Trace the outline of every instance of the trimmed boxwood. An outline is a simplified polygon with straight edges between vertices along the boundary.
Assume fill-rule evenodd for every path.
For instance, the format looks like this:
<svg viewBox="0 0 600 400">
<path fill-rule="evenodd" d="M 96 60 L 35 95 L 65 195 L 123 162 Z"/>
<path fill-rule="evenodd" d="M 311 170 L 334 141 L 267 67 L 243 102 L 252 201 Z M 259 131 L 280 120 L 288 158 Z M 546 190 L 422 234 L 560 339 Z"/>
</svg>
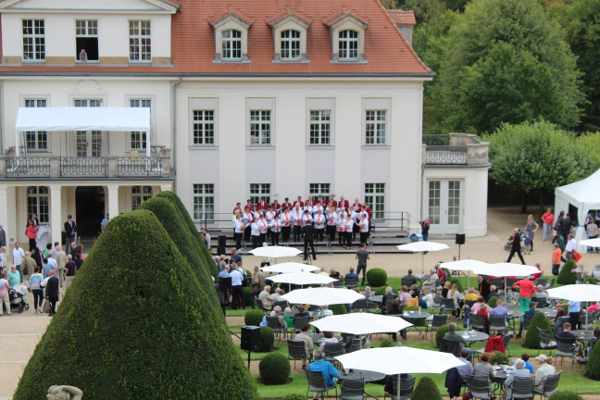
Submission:
<svg viewBox="0 0 600 400">
<path fill-rule="evenodd" d="M 446 324 L 437 329 L 436 334 L 436 341 L 437 347 L 438 349 L 441 347 L 443 336 L 444 338 L 445 334 L 449 332 L 449 324 Z M 457 332 L 463 330 L 462 325 L 461 327 L 458 323 L 457 326 Z"/>
<path fill-rule="evenodd" d="M 335 305 L 330 305 L 329 308 L 332 312 L 333 310 L 334 315 L 340 315 L 347 314 L 348 312 L 345 305 L 341 304 L 337 304 Z"/>
<path fill-rule="evenodd" d="M 154 214 L 146 210 L 137 210 L 114 218 L 97 240 L 83 266 L 79 271 L 27 365 L 14 395 L 15 400 L 36 400 L 45 398 L 48 388 L 58 382 L 75 386 L 84 391 L 86 399 L 150 399 L 181 398 L 212 399 L 217 392 L 221 398 L 254 399 L 258 397 L 250 375 L 234 347 L 220 310 L 212 301 L 207 291 L 215 289 L 201 285 L 191 267 Z M 236 376 L 236 385 L 231 385 L 231 376 Z"/>
<path fill-rule="evenodd" d="M 304 395 L 298 394 L 289 394 L 285 396 L 280 400 L 306 400 L 306 398 Z"/>
<path fill-rule="evenodd" d="M 259 372 L 263 384 L 268 385 L 276 385 L 287 384 L 291 370 L 290 363 L 285 355 L 278 353 L 273 353 L 265 356 L 259 363 Z"/>
<path fill-rule="evenodd" d="M 564 285 L 571 284 L 575 284 L 577 280 L 576 274 L 570 271 L 577 268 L 577 266 L 574 261 L 570 260 L 565 263 L 561 269 L 557 278 L 557 282 Z"/>
<path fill-rule="evenodd" d="M 567 391 L 559 391 L 554 394 L 547 399 L 550 400 L 583 400 L 583 398 L 576 393 L 575 392 Z"/>
<path fill-rule="evenodd" d="M 494 296 L 492 296 L 487 303 L 488 306 L 494 308 L 497 306 L 498 297 Z"/>
<path fill-rule="evenodd" d="M 544 312 L 539 312 L 534 315 L 526 332 L 525 341 L 524 339 L 523 347 L 534 349 L 540 349 L 540 339 L 539 334 L 537 328 L 545 329 L 549 333 L 552 338 L 553 332 L 549 321 Z"/>
<path fill-rule="evenodd" d="M 374 295 L 384 295 L 385 293 L 386 287 L 384 286 L 385 287 L 380 287 L 376 288 L 374 293 L 376 294 Z"/>
<path fill-rule="evenodd" d="M 243 305 L 246 307 L 251 306 L 251 296 L 252 296 L 250 287 L 243 287 L 242 292 Z"/>
<path fill-rule="evenodd" d="M 596 285 L 598 284 L 597 280 L 593 277 L 589 276 L 591 277 L 587 277 L 584 281 L 584 283 L 589 284 L 587 283 Z"/>
<path fill-rule="evenodd" d="M 369 286 L 378 287 L 386 285 L 387 279 L 387 273 L 384 269 L 378 268 L 374 268 L 367 271 L 367 279 Z"/>
<path fill-rule="evenodd" d="M 391 340 L 387 338 L 384 338 L 380 343 L 378 347 L 395 347 L 398 345 L 395 343 Z"/>
<path fill-rule="evenodd" d="M 272 350 L 274 343 L 274 332 L 271 328 L 267 327 L 260 327 L 260 337 L 259 352 L 269 352 Z"/>
<path fill-rule="evenodd" d="M 428 376 L 423 376 L 419 381 L 414 390 L 411 400 L 444 400 L 440 392 L 432 378 Z"/>
<path fill-rule="evenodd" d="M 425 319 L 415 319 L 408 322 L 410 322 L 415 326 L 425 326 Z M 415 306 L 404 307 L 403 311 L 409 312 L 410 311 L 415 311 L 415 313 L 417 313 L 419 309 L 419 307 Z"/>
<path fill-rule="evenodd" d="M 508 357 L 506 354 L 499 351 L 491 351 L 490 354 L 490 364 L 494 365 L 498 365 L 507 364 L 509 360 L 508 361 Z"/>
<path fill-rule="evenodd" d="M 600 344 L 596 343 L 594 346 L 592 351 L 588 359 L 586 366 L 585 375 L 589 378 L 596 380 L 600 380 Z"/>
<path fill-rule="evenodd" d="M 247 326 L 259 326 L 260 323 L 265 315 L 266 314 L 262 311 L 257 309 L 252 309 L 247 311 L 244 317 L 244 321 Z"/>
</svg>

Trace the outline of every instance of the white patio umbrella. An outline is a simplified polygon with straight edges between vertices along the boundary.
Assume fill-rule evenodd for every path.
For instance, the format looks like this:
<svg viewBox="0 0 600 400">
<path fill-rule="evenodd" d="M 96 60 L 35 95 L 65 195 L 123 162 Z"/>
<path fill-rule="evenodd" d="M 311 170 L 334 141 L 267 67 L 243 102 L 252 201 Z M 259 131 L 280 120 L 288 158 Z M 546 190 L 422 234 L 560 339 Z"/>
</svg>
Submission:
<svg viewBox="0 0 600 400">
<path fill-rule="evenodd" d="M 600 238 L 596 238 L 594 239 L 589 239 L 583 240 L 579 242 L 579 245 L 584 245 L 590 247 L 600 247 Z"/>
<path fill-rule="evenodd" d="M 452 354 L 442 352 L 425 350 L 403 346 L 401 347 L 379 348 L 365 349 L 335 357 L 342 364 L 345 369 L 354 369 L 365 370 L 382 373 L 389 375 L 398 375 L 398 398 L 400 398 L 400 374 L 417 373 L 431 373 L 440 374 L 449 369 L 463 365 L 465 364 Z"/>
<path fill-rule="evenodd" d="M 320 275 L 308 272 L 296 272 L 292 273 L 287 273 L 268 277 L 269 280 L 276 283 L 287 283 L 299 285 L 326 284 L 336 281 L 337 279 L 328 276 Z"/>
<path fill-rule="evenodd" d="M 481 261 L 469 259 L 464 259 L 466 260 L 461 260 L 449 262 L 444 262 L 440 267 L 455 271 L 468 271 L 468 285 L 470 288 L 470 272 L 473 272 L 475 274 L 479 274 L 481 270 L 485 270 L 490 264 Z"/>
<path fill-rule="evenodd" d="M 331 316 L 315 321 L 309 323 L 322 331 L 340 332 L 358 335 L 377 333 L 397 332 L 414 325 L 399 317 L 368 313 L 350 313 L 352 314 L 338 315 Z"/>
<path fill-rule="evenodd" d="M 286 273 L 306 272 L 310 272 L 320 270 L 320 268 L 311 265 L 292 262 L 286 262 L 262 268 L 262 272 Z"/>
<path fill-rule="evenodd" d="M 485 268 L 480 269 L 478 273 L 480 274 L 493 276 L 500 277 L 506 277 L 511 276 L 522 277 L 531 275 L 541 272 L 536 268 L 538 267 L 503 262 L 502 263 L 490 264 Z M 505 299 L 506 297 L 506 291 L 507 289 L 505 284 L 504 291 Z"/>
<path fill-rule="evenodd" d="M 398 245 L 397 247 L 400 251 L 407 252 L 422 252 L 422 273 L 424 273 L 424 252 L 437 251 L 444 250 L 450 248 L 445 244 L 440 243 L 425 241 L 421 241 L 417 242 L 408 243 L 403 245 Z"/>
<path fill-rule="evenodd" d="M 600 286 L 591 284 L 573 284 L 547 290 L 549 297 L 563 299 L 571 301 L 580 302 L 600 301 Z M 587 325 L 589 313 L 586 313 L 586 325 Z"/>
<path fill-rule="evenodd" d="M 294 247 L 274 246 L 266 246 L 264 247 L 259 247 L 248 252 L 255 256 L 260 257 L 271 258 L 294 257 L 303 252 Z"/>
<path fill-rule="evenodd" d="M 322 287 L 318 288 L 298 289 L 290 292 L 280 297 L 293 304 L 309 304 L 319 306 L 338 304 L 351 304 L 364 297 L 354 291 L 343 288 L 331 288 Z"/>
</svg>

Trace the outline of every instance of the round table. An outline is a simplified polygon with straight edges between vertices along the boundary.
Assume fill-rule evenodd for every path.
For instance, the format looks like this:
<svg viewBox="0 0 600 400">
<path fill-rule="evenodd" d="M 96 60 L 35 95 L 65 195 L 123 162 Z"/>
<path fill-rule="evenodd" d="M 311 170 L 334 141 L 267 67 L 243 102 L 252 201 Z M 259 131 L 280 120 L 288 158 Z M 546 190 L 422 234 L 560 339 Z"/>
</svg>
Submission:
<svg viewBox="0 0 600 400">
<path fill-rule="evenodd" d="M 557 311 L 556 309 L 548 308 L 543 308 L 538 310 L 539 312 L 543 312 L 546 316 L 548 318 L 555 318 L 557 313 Z"/>
<path fill-rule="evenodd" d="M 582 340 L 587 341 L 591 340 L 594 336 L 593 335 L 593 331 L 589 330 L 572 330 L 571 333 L 577 337 L 577 340 Z"/>
<path fill-rule="evenodd" d="M 512 320 L 513 327 L 512 325 L 513 333 L 514 333 L 516 328 L 515 327 L 515 319 L 522 317 L 525 314 L 519 310 L 513 310 L 508 313 L 508 316 L 509 320 Z"/>
<path fill-rule="evenodd" d="M 420 311 L 422 312 L 416 311 L 411 311 L 408 313 L 398 314 L 394 314 L 391 316 L 395 316 L 403 318 L 403 319 L 411 321 L 423 319 L 424 320 L 430 317 L 431 314 L 426 312 Z M 413 326 L 406 328 L 407 332 L 410 329 L 414 329 L 419 332 L 420 335 L 424 338 L 425 338 L 424 334 L 418 326 L 413 325 Z"/>
<path fill-rule="evenodd" d="M 381 303 L 383 298 L 383 295 L 376 295 L 369 297 L 367 300 L 371 302 L 377 303 Z"/>
<path fill-rule="evenodd" d="M 507 371 L 497 370 L 494 373 L 494 380 L 498 385 L 495 389 L 499 390 L 498 391 L 498 400 L 504 400 L 505 398 L 505 388 L 504 383 L 510 374 Z"/>
<path fill-rule="evenodd" d="M 486 341 L 489 337 L 489 335 L 485 333 L 477 331 L 471 330 L 469 331 L 463 331 L 461 334 L 463 341 L 468 343 L 473 342 Z M 468 336 L 465 335 L 465 332 L 469 332 Z"/>
<path fill-rule="evenodd" d="M 364 370 L 351 369 L 347 371 L 345 369 L 341 369 L 339 376 L 339 380 L 350 379 L 362 379 L 366 382 L 364 383 L 378 381 L 385 378 L 387 376 L 382 373 Z"/>
</svg>

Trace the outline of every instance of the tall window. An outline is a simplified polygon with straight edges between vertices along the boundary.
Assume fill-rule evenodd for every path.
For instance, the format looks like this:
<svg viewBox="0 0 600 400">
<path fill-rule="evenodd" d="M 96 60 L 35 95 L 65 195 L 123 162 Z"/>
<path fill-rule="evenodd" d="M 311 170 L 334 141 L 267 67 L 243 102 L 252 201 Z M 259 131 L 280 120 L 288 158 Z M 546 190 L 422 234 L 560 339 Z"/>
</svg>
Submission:
<svg viewBox="0 0 600 400">
<path fill-rule="evenodd" d="M 372 212 L 372 219 L 382 219 L 386 217 L 384 216 L 385 210 L 385 183 L 365 183 L 365 199 L 366 203 L 370 205 Z"/>
<path fill-rule="evenodd" d="M 222 49 L 221 58 L 224 60 L 242 60 L 242 33 L 238 30 L 227 30 L 222 32 Z"/>
<path fill-rule="evenodd" d="M 331 118 L 331 111 L 327 110 L 323 110 L 319 111 L 310 111 L 310 145 L 329 145 L 331 142 L 330 138 Z"/>
<path fill-rule="evenodd" d="M 266 111 L 250 111 L 250 143 L 253 145 L 271 145 L 271 111 Z"/>
<path fill-rule="evenodd" d="M 46 131 L 26 131 L 25 134 L 25 139 L 28 151 L 44 151 L 48 150 L 48 135 Z M 25 99 L 25 107 L 28 108 L 46 107 L 47 103 L 46 99 Z"/>
<path fill-rule="evenodd" d="M 311 183 L 309 186 L 309 194 L 315 196 L 322 196 L 326 198 L 330 195 L 330 184 L 328 183 Z"/>
<path fill-rule="evenodd" d="M 428 213 L 429 219 L 431 224 L 440 224 L 441 198 L 441 181 L 429 181 L 428 194 Z"/>
<path fill-rule="evenodd" d="M 137 210 L 142 203 L 152 197 L 152 186 L 132 186 L 132 197 L 131 195 L 132 202 L 132 210 Z"/>
<path fill-rule="evenodd" d="M 132 61 L 151 61 L 151 21 L 129 21 L 129 37 L 130 59 Z"/>
<path fill-rule="evenodd" d="M 344 30 L 339 33 L 339 51 L 338 60 L 358 60 L 358 32 L 351 30 Z"/>
<path fill-rule="evenodd" d="M 97 21 L 93 20 L 76 20 L 76 42 L 77 60 L 80 60 L 80 56 L 81 50 L 85 50 L 88 60 L 98 60 L 98 30 Z"/>
<path fill-rule="evenodd" d="M 193 202 L 194 220 L 197 221 L 206 220 L 204 219 L 210 220 L 214 219 L 214 184 L 193 184 Z"/>
<path fill-rule="evenodd" d="M 366 113 L 366 143 L 367 145 L 371 144 L 382 145 L 386 144 L 386 110 L 377 111 L 373 111 L 369 110 Z"/>
<path fill-rule="evenodd" d="M 102 131 L 92 130 L 94 131 L 76 131 L 76 151 L 77 157 L 100 157 L 103 153 L 103 136 Z M 102 100 L 98 99 L 78 99 L 74 100 L 74 107 L 102 107 Z"/>
<path fill-rule="evenodd" d="M 28 209 L 28 218 L 34 214 L 37 214 L 40 222 L 43 223 L 49 223 L 49 194 L 48 187 L 44 186 L 29 186 L 28 189 L 27 205 Z"/>
<path fill-rule="evenodd" d="M 147 146 L 147 137 L 146 132 L 138 131 L 131 131 L 130 134 L 130 150 L 145 150 Z M 135 108 L 147 108 L 151 109 L 152 102 L 151 99 L 130 99 L 130 107 Z"/>
<path fill-rule="evenodd" d="M 271 185 L 263 183 L 251 183 L 250 186 L 250 196 L 251 204 L 255 205 L 259 203 L 260 198 L 263 198 L 267 204 L 271 204 L 270 194 L 271 190 Z"/>
<path fill-rule="evenodd" d="M 280 58 L 283 60 L 295 60 L 300 58 L 301 41 L 300 40 L 300 32 L 295 30 L 286 30 L 281 33 L 281 54 Z"/>
<path fill-rule="evenodd" d="M 193 145 L 214 145 L 214 110 L 193 110 Z"/>
<path fill-rule="evenodd" d="M 23 36 L 23 59 L 28 61 L 45 60 L 45 24 L 44 20 L 22 20 Z"/>
</svg>

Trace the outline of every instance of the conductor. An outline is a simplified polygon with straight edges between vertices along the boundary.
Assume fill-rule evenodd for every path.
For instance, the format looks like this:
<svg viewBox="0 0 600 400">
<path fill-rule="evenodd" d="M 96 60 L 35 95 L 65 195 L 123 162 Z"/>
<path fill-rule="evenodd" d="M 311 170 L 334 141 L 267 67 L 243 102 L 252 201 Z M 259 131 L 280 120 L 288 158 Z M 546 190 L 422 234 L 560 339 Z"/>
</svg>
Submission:
<svg viewBox="0 0 600 400">
<path fill-rule="evenodd" d="M 308 258 L 308 249 L 310 245 L 312 252 L 313 260 L 317 260 L 315 251 L 314 242 L 315 231 L 313 226 L 307 223 L 302 229 L 303 234 L 304 238 L 304 260 L 306 261 Z"/>
</svg>

